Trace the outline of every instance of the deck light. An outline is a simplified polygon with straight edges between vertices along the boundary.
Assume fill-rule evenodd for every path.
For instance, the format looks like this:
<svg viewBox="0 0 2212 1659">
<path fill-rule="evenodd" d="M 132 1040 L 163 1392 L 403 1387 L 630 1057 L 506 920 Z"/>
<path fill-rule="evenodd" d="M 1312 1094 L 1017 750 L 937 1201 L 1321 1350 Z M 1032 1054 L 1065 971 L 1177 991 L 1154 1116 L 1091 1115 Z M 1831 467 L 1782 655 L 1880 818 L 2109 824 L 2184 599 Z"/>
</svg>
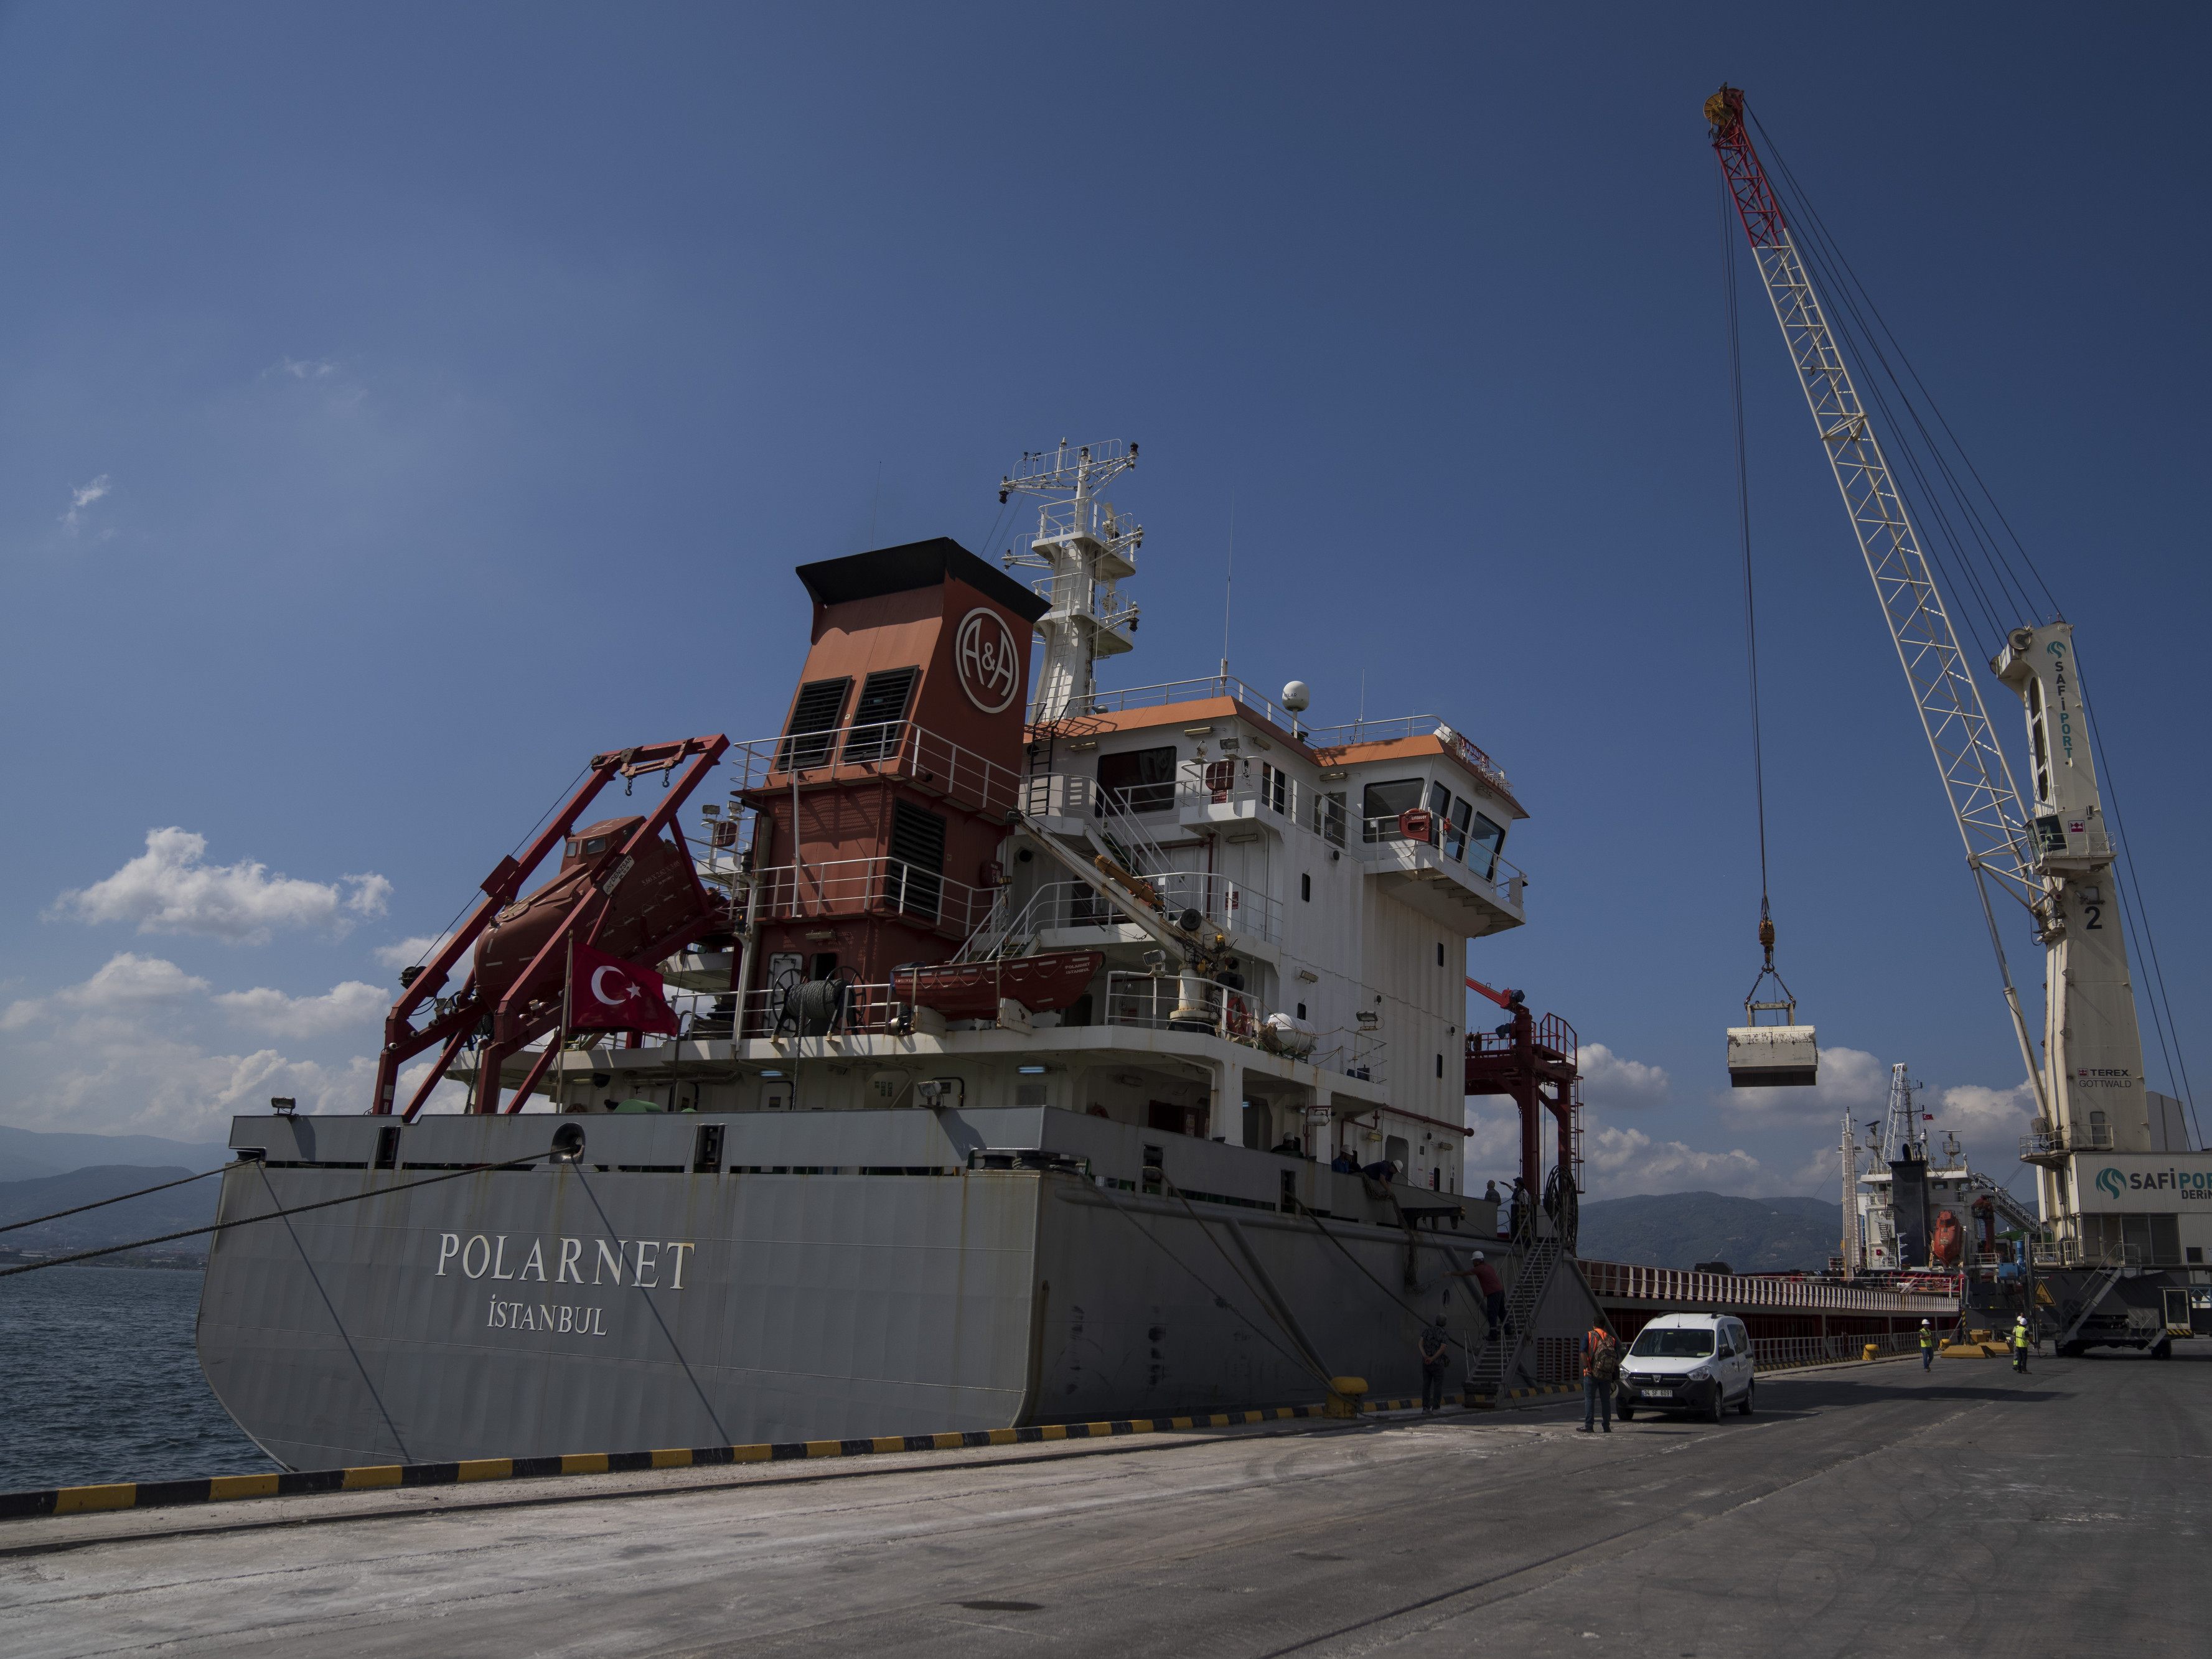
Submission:
<svg viewBox="0 0 2212 1659">
<path fill-rule="evenodd" d="M 278 1115 L 290 1116 L 296 1111 L 296 1098 L 289 1097 L 272 1097 L 270 1103 L 273 1111 Z"/>
</svg>

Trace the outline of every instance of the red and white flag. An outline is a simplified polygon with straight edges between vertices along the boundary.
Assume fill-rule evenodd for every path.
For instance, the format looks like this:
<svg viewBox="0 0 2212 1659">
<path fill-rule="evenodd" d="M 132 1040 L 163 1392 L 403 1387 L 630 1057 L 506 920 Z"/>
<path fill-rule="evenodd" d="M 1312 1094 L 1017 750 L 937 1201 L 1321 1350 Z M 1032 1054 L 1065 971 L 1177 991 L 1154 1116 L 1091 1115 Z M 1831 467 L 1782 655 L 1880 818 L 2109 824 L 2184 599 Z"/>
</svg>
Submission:
<svg viewBox="0 0 2212 1659">
<path fill-rule="evenodd" d="M 662 976 L 650 969 L 638 967 L 580 942 L 574 945 L 569 999 L 569 1024 L 572 1029 L 632 1030 L 674 1036 L 679 1028 L 677 1017 L 665 1000 Z"/>
</svg>

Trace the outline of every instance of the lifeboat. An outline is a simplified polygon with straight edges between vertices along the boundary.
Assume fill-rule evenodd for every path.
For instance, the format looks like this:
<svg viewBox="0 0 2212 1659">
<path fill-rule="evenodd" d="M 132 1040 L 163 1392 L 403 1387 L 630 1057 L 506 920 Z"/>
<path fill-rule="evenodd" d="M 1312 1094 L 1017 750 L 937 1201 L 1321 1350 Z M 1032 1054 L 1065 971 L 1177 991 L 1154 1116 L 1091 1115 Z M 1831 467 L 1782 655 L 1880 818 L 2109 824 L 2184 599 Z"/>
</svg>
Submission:
<svg viewBox="0 0 2212 1659">
<path fill-rule="evenodd" d="M 605 915 L 591 942 L 596 948 L 626 960 L 644 960 L 655 945 L 672 937 L 694 937 L 712 930 L 707 900 L 679 849 L 669 840 L 655 840 L 639 851 L 629 870 L 616 877 L 621 847 L 645 822 L 641 816 L 604 820 L 576 830 L 567 838 L 557 873 L 534 892 L 502 909 L 477 945 L 473 963 L 480 1001 L 489 1006 L 503 1000 L 572 909 L 612 878 L 615 883 Z M 525 1001 L 560 1000 L 565 963 L 557 959 L 542 965 Z"/>
<path fill-rule="evenodd" d="M 1057 1012 L 1073 1006 L 1103 965 L 1104 955 L 1097 951 L 1064 951 L 990 961 L 901 967 L 891 971 L 892 997 L 931 1009 L 950 1020 L 995 1018 L 1001 999 L 1011 999 L 1033 1012 Z"/>
</svg>

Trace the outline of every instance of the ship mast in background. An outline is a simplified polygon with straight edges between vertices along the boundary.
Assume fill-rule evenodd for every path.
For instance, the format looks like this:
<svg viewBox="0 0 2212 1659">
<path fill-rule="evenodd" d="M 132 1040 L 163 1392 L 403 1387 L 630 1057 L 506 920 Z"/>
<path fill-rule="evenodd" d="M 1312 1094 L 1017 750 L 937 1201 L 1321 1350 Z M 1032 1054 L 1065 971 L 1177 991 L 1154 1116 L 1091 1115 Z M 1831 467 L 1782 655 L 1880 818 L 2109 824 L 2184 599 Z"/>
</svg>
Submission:
<svg viewBox="0 0 2212 1659">
<path fill-rule="evenodd" d="M 1130 651 L 1139 610 L 1119 598 L 1116 583 L 1134 572 L 1133 555 L 1144 538 L 1141 526 L 1121 518 L 1098 492 L 1110 479 L 1136 465 L 1138 445 L 1114 441 L 1071 449 L 1064 438 L 1056 450 L 1027 453 L 1001 483 L 1000 504 L 1017 493 L 1041 497 L 1037 532 L 1026 553 L 1006 553 L 1003 565 L 1049 573 L 1030 585 L 1051 606 L 1035 625 L 1044 643 L 1030 718 L 1039 723 L 1090 712 L 1095 659 Z"/>
</svg>

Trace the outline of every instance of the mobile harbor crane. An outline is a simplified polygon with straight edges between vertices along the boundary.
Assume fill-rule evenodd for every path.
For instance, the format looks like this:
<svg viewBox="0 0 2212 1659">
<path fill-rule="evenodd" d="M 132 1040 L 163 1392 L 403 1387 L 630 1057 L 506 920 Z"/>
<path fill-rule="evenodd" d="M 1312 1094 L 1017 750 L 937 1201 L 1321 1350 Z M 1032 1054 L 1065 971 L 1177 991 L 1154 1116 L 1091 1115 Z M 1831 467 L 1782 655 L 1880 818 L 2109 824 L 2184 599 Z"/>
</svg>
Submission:
<svg viewBox="0 0 2212 1659">
<path fill-rule="evenodd" d="M 2034 1097 L 2034 1120 L 2019 1151 L 2037 1169 L 2040 1213 L 2051 1236 L 2039 1297 L 2045 1328 L 2064 1351 L 2110 1343 L 2167 1352 L 2170 1336 L 2212 1334 L 2212 1276 L 2189 1266 L 2212 1259 L 2212 1152 L 2194 1149 L 2179 1102 L 2148 1090 L 2115 871 L 2116 846 L 2100 797 L 2071 624 L 2058 617 L 2011 628 L 1990 667 L 2022 702 L 2027 730 L 2033 809 L 2026 809 L 1900 489 L 1838 345 L 1826 308 L 1753 141 L 1742 91 L 1725 85 L 1704 104 L 1711 143 L 1839 489 L 1960 834 L 1997 960 L 2004 998 Z M 1994 896 L 2022 906 L 2045 951 L 2046 1007 L 2040 1054 L 2011 974 Z"/>
</svg>

